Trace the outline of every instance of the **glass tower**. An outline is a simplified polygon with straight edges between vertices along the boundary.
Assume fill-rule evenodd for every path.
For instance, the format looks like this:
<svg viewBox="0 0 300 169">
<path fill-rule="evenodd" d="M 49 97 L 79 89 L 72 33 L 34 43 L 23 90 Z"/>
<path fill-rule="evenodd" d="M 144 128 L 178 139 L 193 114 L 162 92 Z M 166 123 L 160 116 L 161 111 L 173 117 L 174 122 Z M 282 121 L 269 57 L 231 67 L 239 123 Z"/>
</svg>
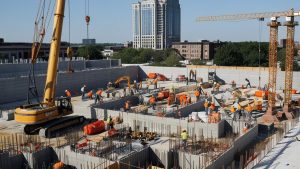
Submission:
<svg viewBox="0 0 300 169">
<path fill-rule="evenodd" d="M 133 18 L 132 16 L 133 30 L 133 48 L 143 48 L 162 49 L 167 48 L 171 46 L 172 42 L 180 42 L 180 7 L 179 0 L 142 0 L 142 1 L 132 4 Z"/>
</svg>

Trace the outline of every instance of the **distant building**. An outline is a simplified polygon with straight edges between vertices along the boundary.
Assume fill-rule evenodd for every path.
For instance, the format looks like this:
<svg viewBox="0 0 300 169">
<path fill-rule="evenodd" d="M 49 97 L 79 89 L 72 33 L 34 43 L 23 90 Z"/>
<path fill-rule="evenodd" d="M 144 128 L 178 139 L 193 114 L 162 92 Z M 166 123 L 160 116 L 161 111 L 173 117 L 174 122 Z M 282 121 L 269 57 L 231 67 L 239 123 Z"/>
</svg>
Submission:
<svg viewBox="0 0 300 169">
<path fill-rule="evenodd" d="M 214 43 L 208 41 L 196 42 L 190 42 L 184 41 L 186 42 L 175 42 L 172 44 L 172 48 L 176 50 L 187 60 L 199 59 L 202 60 L 209 60 L 213 59 L 214 55 Z"/>
<path fill-rule="evenodd" d="M 279 47 L 286 48 L 286 39 L 280 39 Z"/>
<path fill-rule="evenodd" d="M 180 42 L 181 30 L 181 11 L 180 7 L 179 0 L 144 0 L 133 4 L 132 7 L 133 15 L 132 19 L 133 29 L 133 48 L 142 48 L 163 49 L 171 47 L 172 42 Z"/>
<path fill-rule="evenodd" d="M 4 39 L 2 38 L 0 38 L 0 43 L 4 43 Z"/>
<path fill-rule="evenodd" d="M 124 47 L 127 48 L 132 48 L 133 46 L 133 42 L 132 41 L 128 41 L 124 43 Z"/>
<path fill-rule="evenodd" d="M 1 54 L 0 62 L 3 63 L 18 63 L 22 62 L 26 63 L 30 61 L 31 57 L 31 55 L 32 43 L 11 42 L 10 42 L 2 42 L 4 43 L 0 43 L 0 56 Z M 48 43 L 42 45 L 40 50 L 38 59 L 44 61 L 48 60 L 50 49 L 50 44 Z M 68 43 L 64 42 L 61 42 L 61 45 L 59 57 L 63 58 L 63 59 L 67 57 L 66 50 L 67 52 Z M 71 45 L 74 51 L 75 54 L 76 50 L 77 52 L 78 46 Z"/>
<path fill-rule="evenodd" d="M 95 45 L 96 43 L 96 39 L 82 39 L 82 44 L 85 45 Z"/>
</svg>

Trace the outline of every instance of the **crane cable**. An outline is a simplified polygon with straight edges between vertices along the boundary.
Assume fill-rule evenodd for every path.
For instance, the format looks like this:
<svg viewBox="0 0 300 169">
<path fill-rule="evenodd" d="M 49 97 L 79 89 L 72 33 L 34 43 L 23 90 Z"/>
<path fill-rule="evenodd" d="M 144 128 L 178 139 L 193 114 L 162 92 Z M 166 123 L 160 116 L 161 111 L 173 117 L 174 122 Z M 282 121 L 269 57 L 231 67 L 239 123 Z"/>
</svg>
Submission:
<svg viewBox="0 0 300 169">
<path fill-rule="evenodd" d="M 73 53 L 73 48 L 71 46 L 71 13 L 70 0 L 68 0 L 68 15 L 69 19 L 68 22 L 69 20 L 68 25 L 68 32 L 69 30 L 68 35 L 69 36 L 68 39 L 67 56 L 69 60 L 68 67 L 68 72 L 73 72 L 72 63 L 72 59 L 74 52 Z"/>
<path fill-rule="evenodd" d="M 87 31 L 86 34 L 87 38 L 86 36 L 87 40 L 86 38 L 87 45 L 86 43 L 85 49 L 86 59 L 89 59 L 90 55 L 89 57 L 89 50 L 87 44 L 89 44 L 89 26 L 90 22 L 89 9 L 89 0 L 85 0 L 85 14 L 86 28 L 87 26 L 86 31 Z"/>
<path fill-rule="evenodd" d="M 87 27 L 87 39 L 89 39 L 89 25 L 90 21 L 89 10 L 89 0 L 85 0 L 85 19 Z"/>
<path fill-rule="evenodd" d="M 46 24 L 49 14 L 51 7 L 51 1 L 49 2 L 47 11 L 45 14 L 46 6 L 46 0 L 42 0 L 44 1 L 40 1 L 38 11 L 35 20 L 34 24 L 35 24 L 33 39 L 33 42 L 31 54 L 31 62 L 34 63 L 35 63 L 38 56 L 39 51 L 43 42 L 44 38 L 46 34 Z"/>
</svg>

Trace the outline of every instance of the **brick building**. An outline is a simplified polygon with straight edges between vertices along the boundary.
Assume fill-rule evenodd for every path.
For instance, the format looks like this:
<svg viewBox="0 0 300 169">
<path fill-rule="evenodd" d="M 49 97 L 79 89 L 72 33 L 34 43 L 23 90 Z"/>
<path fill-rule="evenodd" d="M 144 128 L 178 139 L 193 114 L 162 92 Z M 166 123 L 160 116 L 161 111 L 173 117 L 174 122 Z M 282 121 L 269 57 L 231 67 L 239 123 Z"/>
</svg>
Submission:
<svg viewBox="0 0 300 169">
<path fill-rule="evenodd" d="M 202 60 L 209 60 L 213 59 L 214 55 L 214 43 L 208 41 L 194 42 L 190 42 L 184 41 L 186 42 L 176 42 L 172 43 L 172 48 L 176 50 L 187 60 L 199 59 Z"/>
</svg>

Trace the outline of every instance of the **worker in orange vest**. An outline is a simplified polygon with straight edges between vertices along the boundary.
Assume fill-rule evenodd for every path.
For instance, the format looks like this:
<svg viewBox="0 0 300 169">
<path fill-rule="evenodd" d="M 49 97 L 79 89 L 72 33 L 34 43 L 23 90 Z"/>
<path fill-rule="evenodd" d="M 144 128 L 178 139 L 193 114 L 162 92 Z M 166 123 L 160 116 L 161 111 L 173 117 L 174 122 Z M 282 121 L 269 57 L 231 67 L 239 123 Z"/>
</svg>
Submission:
<svg viewBox="0 0 300 169">
<path fill-rule="evenodd" d="M 91 89 L 90 92 L 89 91 L 87 95 L 89 99 L 93 99 L 93 91 Z"/>
<path fill-rule="evenodd" d="M 230 111 L 233 115 L 233 120 L 236 120 L 236 113 L 237 115 L 235 107 L 232 105 L 230 109 Z"/>
<path fill-rule="evenodd" d="M 198 102 L 200 98 L 200 94 L 199 90 L 197 90 L 194 92 L 195 98 L 196 96 L 196 101 Z"/>
<path fill-rule="evenodd" d="M 150 105 L 152 106 L 153 110 L 155 110 L 156 100 L 156 98 L 152 95 L 149 100 Z"/>
<path fill-rule="evenodd" d="M 208 111 L 209 101 L 205 100 L 204 105 L 205 110 L 206 114 L 207 115 L 208 115 Z"/>
<path fill-rule="evenodd" d="M 245 109 L 246 116 L 250 122 L 252 115 L 253 108 L 249 103 L 248 105 Z"/>
<path fill-rule="evenodd" d="M 71 100 L 71 92 L 69 90 L 65 90 L 65 95 L 67 98 L 67 99 Z"/>
<path fill-rule="evenodd" d="M 125 111 L 126 111 L 130 110 L 130 106 L 131 104 L 129 100 L 125 102 Z"/>
<path fill-rule="evenodd" d="M 100 89 L 96 92 L 95 97 L 95 105 L 98 101 L 99 103 L 101 99 L 102 101 L 102 91 L 103 93 L 102 89 Z"/>
<path fill-rule="evenodd" d="M 215 112 L 215 104 L 213 103 L 212 102 L 209 108 L 209 114 L 213 113 L 214 110 Z"/>
</svg>

